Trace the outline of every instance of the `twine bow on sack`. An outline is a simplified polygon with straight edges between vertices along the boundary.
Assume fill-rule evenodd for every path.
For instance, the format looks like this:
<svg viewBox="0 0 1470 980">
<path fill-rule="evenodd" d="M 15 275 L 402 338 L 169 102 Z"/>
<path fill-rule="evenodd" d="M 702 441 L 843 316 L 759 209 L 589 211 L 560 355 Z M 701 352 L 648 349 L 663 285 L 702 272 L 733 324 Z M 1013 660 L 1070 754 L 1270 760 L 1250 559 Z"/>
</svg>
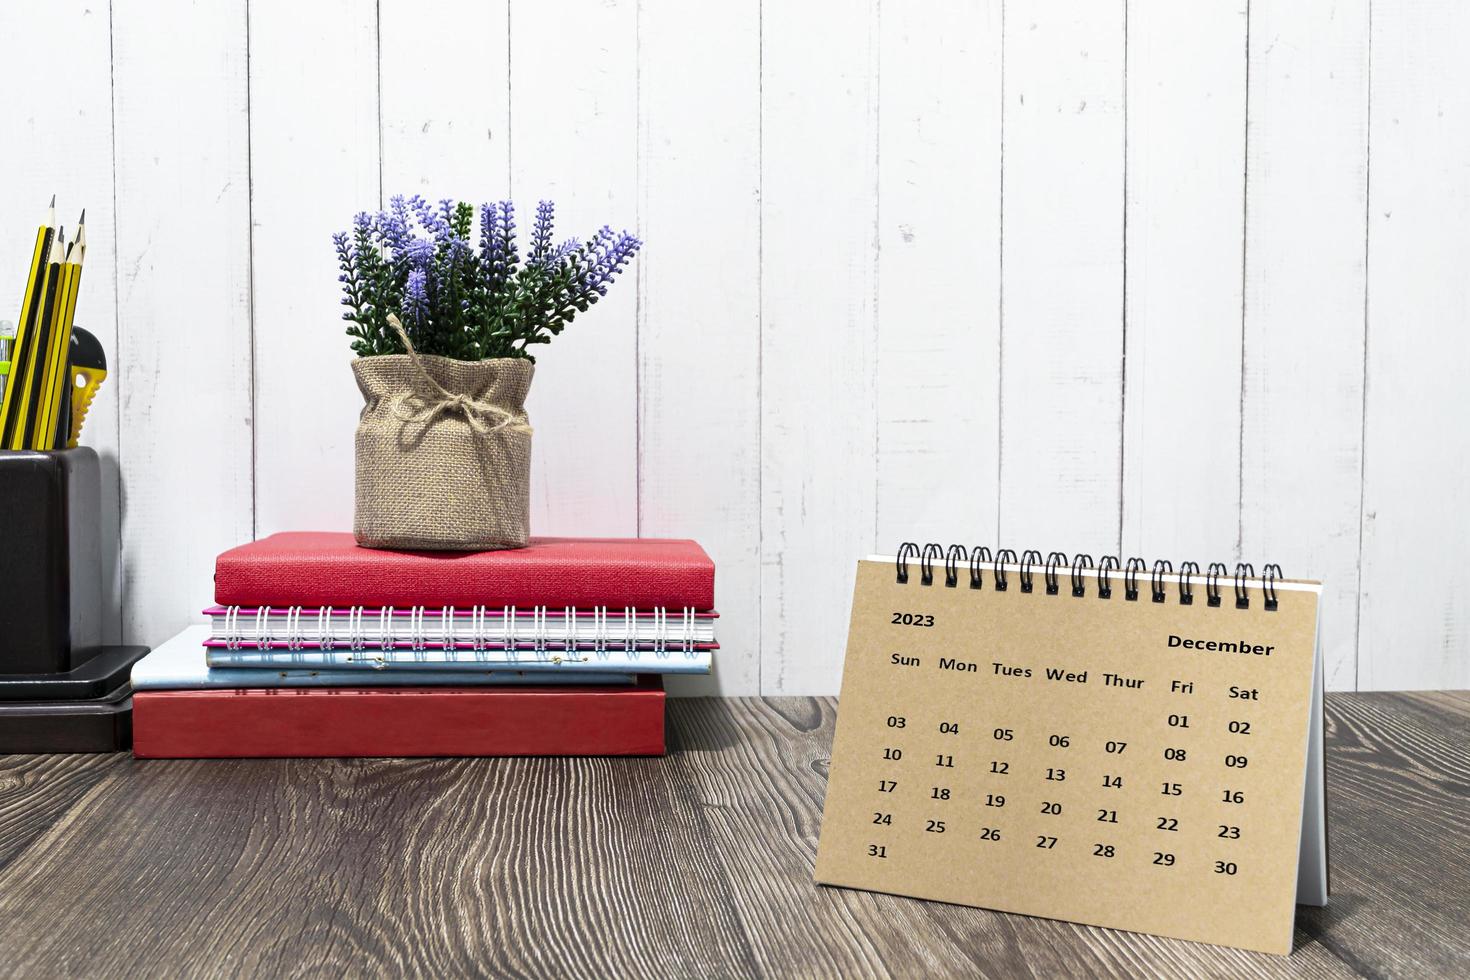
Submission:
<svg viewBox="0 0 1470 980">
<path fill-rule="evenodd" d="M 439 384 L 428 371 L 397 316 L 391 312 L 386 319 L 403 344 L 411 363 L 422 382 L 422 389 L 411 397 L 419 403 L 420 409 L 413 415 L 404 415 L 394 406 L 393 413 L 400 421 L 421 425 L 421 431 L 426 430 L 443 414 L 452 413 L 461 415 L 475 434 L 483 438 L 499 432 L 532 433 L 531 427 L 517 418 L 515 414 L 487 401 L 483 401 L 463 393 L 451 393 Z"/>
</svg>

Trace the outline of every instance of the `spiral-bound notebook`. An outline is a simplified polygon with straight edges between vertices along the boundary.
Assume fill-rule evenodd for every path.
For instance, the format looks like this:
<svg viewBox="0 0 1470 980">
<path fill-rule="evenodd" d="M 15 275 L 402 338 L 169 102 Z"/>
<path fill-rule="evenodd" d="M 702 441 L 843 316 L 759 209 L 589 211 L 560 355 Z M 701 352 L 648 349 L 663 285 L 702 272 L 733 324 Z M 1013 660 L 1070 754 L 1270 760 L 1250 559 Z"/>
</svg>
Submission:
<svg viewBox="0 0 1470 980">
<path fill-rule="evenodd" d="M 897 558 L 875 557 L 858 563 L 844 675 L 815 878 L 821 882 L 1280 953 L 1291 952 L 1295 903 L 1325 905 L 1328 892 L 1322 749 L 1322 668 L 1318 633 L 1320 583 L 1282 578 L 1278 567 L 1180 565 L 1050 554 L 905 545 Z"/>
<path fill-rule="evenodd" d="M 211 618 L 210 635 L 204 642 L 210 668 L 290 668 L 389 671 L 478 671 L 495 668 L 552 673 L 605 672 L 667 673 L 708 673 L 715 648 L 713 611 L 646 609 L 514 607 L 367 608 L 214 606 L 204 611 Z"/>
<path fill-rule="evenodd" d="M 530 646 L 595 645 L 627 647 L 692 647 L 714 645 L 714 611 L 621 608 L 528 607 L 414 608 L 374 607 L 248 607 L 215 605 L 204 610 L 211 622 L 206 647 L 301 648 L 424 646 L 452 650 L 521 644 Z"/>
</svg>

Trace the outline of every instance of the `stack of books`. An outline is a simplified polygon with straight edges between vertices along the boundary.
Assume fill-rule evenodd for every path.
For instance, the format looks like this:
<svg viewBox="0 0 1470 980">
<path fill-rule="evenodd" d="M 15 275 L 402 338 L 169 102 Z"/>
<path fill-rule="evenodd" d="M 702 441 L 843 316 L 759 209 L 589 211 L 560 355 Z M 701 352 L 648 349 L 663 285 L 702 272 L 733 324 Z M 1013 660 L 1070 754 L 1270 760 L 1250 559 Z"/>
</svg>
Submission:
<svg viewBox="0 0 1470 980">
<path fill-rule="evenodd" d="M 191 627 L 138 662 L 133 671 L 133 745 L 138 758 L 571 755 L 657 755 L 665 752 L 663 674 L 709 672 L 714 649 L 713 563 L 696 542 L 686 540 L 541 538 L 523 549 L 474 553 L 399 552 L 362 548 L 345 532 L 282 533 L 224 552 L 216 561 L 215 605 L 205 610 L 210 625 Z"/>
</svg>

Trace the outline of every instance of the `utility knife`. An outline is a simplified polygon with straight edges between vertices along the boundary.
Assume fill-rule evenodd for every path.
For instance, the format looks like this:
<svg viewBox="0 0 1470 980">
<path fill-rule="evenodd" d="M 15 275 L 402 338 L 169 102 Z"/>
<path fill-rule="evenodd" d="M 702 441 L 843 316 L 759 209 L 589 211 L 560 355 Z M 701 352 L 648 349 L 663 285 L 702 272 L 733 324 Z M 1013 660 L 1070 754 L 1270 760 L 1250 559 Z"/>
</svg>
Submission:
<svg viewBox="0 0 1470 980">
<path fill-rule="evenodd" d="M 73 326 L 69 352 L 69 369 L 70 425 L 66 448 L 77 447 L 80 433 L 87 413 L 98 389 L 107 375 L 106 356 L 100 342 L 91 334 L 80 327 Z"/>
</svg>

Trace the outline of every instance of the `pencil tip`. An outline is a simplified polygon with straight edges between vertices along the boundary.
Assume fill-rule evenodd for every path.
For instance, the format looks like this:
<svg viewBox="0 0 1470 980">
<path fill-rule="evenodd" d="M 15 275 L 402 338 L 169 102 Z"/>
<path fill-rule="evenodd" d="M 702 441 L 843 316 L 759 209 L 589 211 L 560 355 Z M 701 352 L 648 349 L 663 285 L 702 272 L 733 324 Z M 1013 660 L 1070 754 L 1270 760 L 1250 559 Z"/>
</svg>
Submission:
<svg viewBox="0 0 1470 980">
<path fill-rule="evenodd" d="M 78 223 L 79 227 L 85 223 L 85 209 L 83 209 L 80 216 Z"/>
<path fill-rule="evenodd" d="M 54 193 L 51 199 L 51 201 L 49 206 L 54 209 L 56 201 L 56 196 Z"/>
</svg>

